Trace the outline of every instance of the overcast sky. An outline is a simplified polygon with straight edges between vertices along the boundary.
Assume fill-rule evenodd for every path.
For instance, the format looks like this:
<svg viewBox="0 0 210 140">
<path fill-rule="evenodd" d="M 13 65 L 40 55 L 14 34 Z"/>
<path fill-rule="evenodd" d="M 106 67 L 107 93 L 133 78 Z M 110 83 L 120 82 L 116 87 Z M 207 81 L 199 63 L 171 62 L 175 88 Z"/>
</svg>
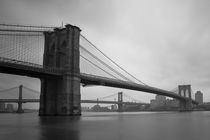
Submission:
<svg viewBox="0 0 210 140">
<path fill-rule="evenodd" d="M 63 23 L 76 25 L 82 29 L 82 33 L 100 49 L 133 75 L 144 82 L 149 85 L 168 90 L 173 89 L 180 84 L 191 84 L 194 91 L 201 90 L 204 94 L 204 101 L 210 101 L 210 45 L 210 15 L 210 0 L 126 0 L 64 0 L 1 0 L 0 5 L 0 23 L 39 25 L 46 25 L 59 26 Z M 123 91 L 128 94 L 142 101 L 148 102 L 155 95 L 122 89 L 118 89 L 99 87 L 89 87 L 87 88 L 82 88 L 82 99 L 91 99 Z M 0 88 L 4 89 L 8 84 L 15 85 L 22 83 L 35 89 L 39 87 L 39 80 L 23 77 L 15 77 L 1 74 L 0 84 Z"/>
</svg>

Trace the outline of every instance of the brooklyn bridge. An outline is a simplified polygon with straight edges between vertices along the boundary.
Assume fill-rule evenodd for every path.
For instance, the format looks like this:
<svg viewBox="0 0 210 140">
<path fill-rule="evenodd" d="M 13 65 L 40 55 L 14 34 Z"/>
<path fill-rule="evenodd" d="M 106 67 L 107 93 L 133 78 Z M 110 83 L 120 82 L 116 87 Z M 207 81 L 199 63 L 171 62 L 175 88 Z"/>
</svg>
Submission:
<svg viewBox="0 0 210 140">
<path fill-rule="evenodd" d="M 85 87 L 88 86 L 103 86 L 133 90 L 138 91 L 149 93 L 167 96 L 179 100 L 180 104 L 180 111 L 190 111 L 193 104 L 197 104 L 197 102 L 191 98 L 192 91 L 191 89 L 191 85 L 175 85 L 176 90 L 170 91 L 151 86 L 138 79 L 120 66 L 105 54 L 84 36 L 80 33 L 81 31 L 79 27 L 70 25 L 69 24 L 64 27 L 52 27 L 34 26 L 14 25 L 0 24 L 0 72 L 2 73 L 26 76 L 37 78 L 39 78 L 41 82 L 41 88 L 40 99 L 32 101 L 36 102 L 40 101 L 39 116 L 52 115 L 81 115 L 81 103 L 86 101 L 81 101 L 81 95 L 80 91 L 81 85 Z M 21 99 L 22 100 L 9 100 L 12 102 L 19 102 L 17 103 L 28 102 Z"/>
</svg>

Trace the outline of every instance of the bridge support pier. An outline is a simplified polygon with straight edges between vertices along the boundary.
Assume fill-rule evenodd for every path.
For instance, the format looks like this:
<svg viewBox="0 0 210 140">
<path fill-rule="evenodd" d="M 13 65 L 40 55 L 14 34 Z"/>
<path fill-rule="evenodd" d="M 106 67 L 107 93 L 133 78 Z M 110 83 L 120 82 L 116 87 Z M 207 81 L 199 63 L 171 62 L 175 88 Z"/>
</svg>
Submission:
<svg viewBox="0 0 210 140">
<path fill-rule="evenodd" d="M 24 113 L 24 110 L 22 108 L 22 102 L 18 102 L 18 106 L 17 113 Z M 23 100 L 22 99 L 22 91 L 23 85 L 20 85 L 19 88 L 19 101 Z"/>
<path fill-rule="evenodd" d="M 180 111 L 192 111 L 192 101 L 180 101 L 180 106 L 179 104 L 180 108 Z"/>
<path fill-rule="evenodd" d="M 24 110 L 22 108 L 22 103 L 18 103 L 18 106 L 17 113 L 24 113 Z"/>
<path fill-rule="evenodd" d="M 118 112 L 123 112 L 123 103 L 122 105 L 123 99 L 123 92 L 118 92 Z"/>
<path fill-rule="evenodd" d="M 180 101 L 179 104 L 180 111 L 192 111 L 192 106 L 191 91 L 191 85 L 179 85 L 178 87 L 179 91 L 179 95 L 182 96 L 190 98 L 188 100 Z"/>
<path fill-rule="evenodd" d="M 55 67 L 63 70 L 63 75 L 61 76 L 50 77 L 41 79 L 41 88 L 40 103 L 39 116 L 62 116 L 77 115 L 81 115 L 80 96 L 80 78 L 79 59 L 80 55 L 79 50 L 79 44 L 80 30 L 78 27 L 70 25 L 66 25 L 66 28 L 62 29 L 55 29 L 54 32 L 45 32 L 45 39 L 44 62 L 44 67 Z"/>
</svg>

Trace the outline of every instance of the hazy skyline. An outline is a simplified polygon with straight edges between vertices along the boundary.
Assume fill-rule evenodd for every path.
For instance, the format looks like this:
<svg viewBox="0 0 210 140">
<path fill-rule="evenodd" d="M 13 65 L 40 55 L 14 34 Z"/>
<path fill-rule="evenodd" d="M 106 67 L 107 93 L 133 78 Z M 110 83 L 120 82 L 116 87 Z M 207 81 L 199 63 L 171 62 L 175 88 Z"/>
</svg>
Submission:
<svg viewBox="0 0 210 140">
<path fill-rule="evenodd" d="M 62 0 L 58 1 L 54 0 L 4 0 L 0 2 L 0 23 L 35 25 L 60 26 L 67 23 L 75 25 L 81 28 L 84 35 L 106 54 L 125 69 L 148 85 L 168 90 L 173 89 L 180 84 L 191 84 L 195 93 L 198 90 L 204 93 L 204 101 L 210 101 L 210 70 L 210 62 L 208 61 L 210 58 L 210 19 L 209 12 L 210 1 L 206 0 L 185 0 L 131 0 L 127 1 L 113 0 L 108 0 L 104 1 L 98 0 Z M 152 98 L 154 98 L 154 94 L 143 93 L 135 91 L 102 87 L 91 87 L 87 88 L 82 88 L 82 99 L 92 99 L 97 97 L 101 97 L 121 91 L 131 95 L 140 100 L 147 102 Z M 35 89 L 39 88 L 39 80 L 30 78 L 20 77 L 8 76 L 1 74 L 0 89 L 7 87 L 13 87 L 8 84 L 15 85 L 22 83 Z"/>
</svg>

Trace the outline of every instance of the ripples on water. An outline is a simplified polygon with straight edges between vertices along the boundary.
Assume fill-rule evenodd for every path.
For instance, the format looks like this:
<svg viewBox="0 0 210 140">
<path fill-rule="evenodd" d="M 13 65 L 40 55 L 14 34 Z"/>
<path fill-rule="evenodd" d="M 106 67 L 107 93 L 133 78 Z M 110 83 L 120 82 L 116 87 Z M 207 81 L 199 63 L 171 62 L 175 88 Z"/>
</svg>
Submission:
<svg viewBox="0 0 210 140">
<path fill-rule="evenodd" d="M 210 140 L 210 112 L 187 112 L 183 113 L 177 112 L 160 112 L 156 113 L 146 112 L 140 112 L 136 113 L 83 113 L 83 117 L 38 117 L 37 113 L 15 114 L 0 114 L 0 140 Z"/>
</svg>

